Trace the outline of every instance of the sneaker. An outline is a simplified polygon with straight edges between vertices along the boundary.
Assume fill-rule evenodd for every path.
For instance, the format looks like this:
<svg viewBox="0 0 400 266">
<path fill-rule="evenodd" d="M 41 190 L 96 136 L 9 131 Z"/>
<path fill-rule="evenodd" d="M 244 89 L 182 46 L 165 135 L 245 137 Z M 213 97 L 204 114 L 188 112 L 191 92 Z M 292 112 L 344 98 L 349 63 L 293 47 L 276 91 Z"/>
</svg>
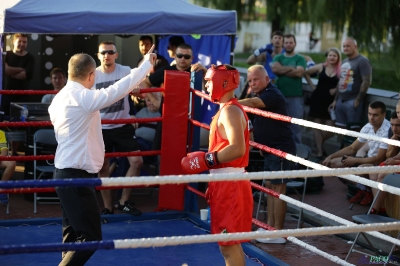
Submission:
<svg viewBox="0 0 400 266">
<path fill-rule="evenodd" d="M 366 190 L 358 190 L 358 193 L 353 197 L 349 200 L 352 203 L 357 203 L 361 202 L 364 198 L 367 192 Z"/>
<path fill-rule="evenodd" d="M 373 201 L 373 196 L 372 192 L 368 191 L 369 192 L 366 192 L 364 197 L 360 203 L 360 204 L 365 206 L 367 205 L 371 205 L 371 204 Z"/>
<path fill-rule="evenodd" d="M 0 204 L 2 204 L 7 205 L 9 201 L 8 196 L 8 194 L 0 194 Z"/>
<path fill-rule="evenodd" d="M 258 238 L 260 239 L 255 239 L 257 242 L 269 244 L 282 244 L 286 243 L 286 239 L 284 238 Z M 262 228 L 259 228 L 255 231 L 266 231 L 266 230 Z"/>
<path fill-rule="evenodd" d="M 123 212 L 128 213 L 135 216 L 139 216 L 143 213 L 141 211 L 133 207 L 132 204 L 128 201 L 126 201 L 124 205 L 121 205 L 118 201 L 118 205 L 117 209 L 121 212 Z"/>
<path fill-rule="evenodd" d="M 105 215 L 114 214 L 114 213 L 113 209 L 111 212 L 108 208 L 104 208 L 101 213 L 101 215 Z"/>
</svg>

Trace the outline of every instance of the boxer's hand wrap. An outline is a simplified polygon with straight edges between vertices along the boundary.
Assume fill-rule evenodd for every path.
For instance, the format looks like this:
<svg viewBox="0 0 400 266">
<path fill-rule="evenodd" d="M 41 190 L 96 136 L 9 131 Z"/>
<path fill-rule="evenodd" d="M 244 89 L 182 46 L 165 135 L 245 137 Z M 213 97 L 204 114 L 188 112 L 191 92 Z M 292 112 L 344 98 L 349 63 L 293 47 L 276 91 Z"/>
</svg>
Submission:
<svg viewBox="0 0 400 266">
<path fill-rule="evenodd" d="M 181 160 L 181 166 L 184 173 L 189 174 L 195 174 L 200 173 L 207 170 L 211 168 L 215 168 L 219 163 L 217 157 L 217 152 L 213 152 L 205 153 L 206 152 L 196 151 L 198 152 L 194 152 L 190 153 L 185 157 Z"/>
</svg>

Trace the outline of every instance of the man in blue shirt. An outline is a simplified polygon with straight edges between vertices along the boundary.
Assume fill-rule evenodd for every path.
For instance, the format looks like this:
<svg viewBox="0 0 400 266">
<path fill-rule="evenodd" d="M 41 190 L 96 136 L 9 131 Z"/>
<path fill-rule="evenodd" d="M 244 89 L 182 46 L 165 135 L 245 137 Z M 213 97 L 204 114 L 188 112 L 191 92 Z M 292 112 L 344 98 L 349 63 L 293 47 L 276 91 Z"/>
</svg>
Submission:
<svg viewBox="0 0 400 266">
<path fill-rule="evenodd" d="M 276 77 L 274 73 L 272 72 L 271 67 L 275 55 L 281 54 L 285 52 L 283 48 L 283 32 L 279 31 L 276 31 L 272 33 L 271 44 L 267 44 L 260 48 L 255 50 L 253 54 L 251 54 L 247 60 L 247 64 L 254 64 L 260 61 L 264 66 L 273 84 Z"/>
</svg>

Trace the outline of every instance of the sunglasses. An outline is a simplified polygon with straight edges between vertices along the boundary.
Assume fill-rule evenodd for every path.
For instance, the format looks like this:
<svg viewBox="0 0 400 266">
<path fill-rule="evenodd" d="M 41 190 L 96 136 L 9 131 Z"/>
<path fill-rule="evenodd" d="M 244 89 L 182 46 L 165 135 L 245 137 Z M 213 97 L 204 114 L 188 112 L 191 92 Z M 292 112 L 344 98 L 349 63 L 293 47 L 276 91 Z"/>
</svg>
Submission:
<svg viewBox="0 0 400 266">
<path fill-rule="evenodd" d="M 182 59 L 180 58 L 185 57 L 183 58 L 187 60 L 190 59 L 192 56 L 188 54 L 176 54 L 177 58 Z"/>
<path fill-rule="evenodd" d="M 113 55 L 117 52 L 114 50 L 104 50 L 100 52 L 99 53 L 103 55 L 104 55 L 108 53 L 109 55 Z"/>
</svg>

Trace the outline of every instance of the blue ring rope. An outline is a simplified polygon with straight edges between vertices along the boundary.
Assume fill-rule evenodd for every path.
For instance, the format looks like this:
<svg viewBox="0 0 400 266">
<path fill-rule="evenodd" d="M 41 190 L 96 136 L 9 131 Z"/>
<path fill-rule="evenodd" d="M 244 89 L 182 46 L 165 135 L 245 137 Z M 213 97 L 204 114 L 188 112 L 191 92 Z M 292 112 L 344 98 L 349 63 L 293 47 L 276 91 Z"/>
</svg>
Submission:
<svg viewBox="0 0 400 266">
<path fill-rule="evenodd" d="M 102 249 L 106 250 L 115 249 L 114 240 L 107 240 L 105 241 L 95 241 L 79 243 L 67 243 L 63 244 L 59 243 L 34 244 L 26 245 L 10 245 L 0 246 L 0 255 L 12 254 L 29 253 L 52 252 L 72 251 L 76 251 L 97 250 Z"/>
<path fill-rule="evenodd" d="M 13 181 L 0 181 L 0 188 L 38 188 L 59 187 L 68 187 L 91 186 L 101 186 L 103 181 L 99 178 L 71 178 L 73 179 L 51 180 L 35 180 Z"/>
</svg>

